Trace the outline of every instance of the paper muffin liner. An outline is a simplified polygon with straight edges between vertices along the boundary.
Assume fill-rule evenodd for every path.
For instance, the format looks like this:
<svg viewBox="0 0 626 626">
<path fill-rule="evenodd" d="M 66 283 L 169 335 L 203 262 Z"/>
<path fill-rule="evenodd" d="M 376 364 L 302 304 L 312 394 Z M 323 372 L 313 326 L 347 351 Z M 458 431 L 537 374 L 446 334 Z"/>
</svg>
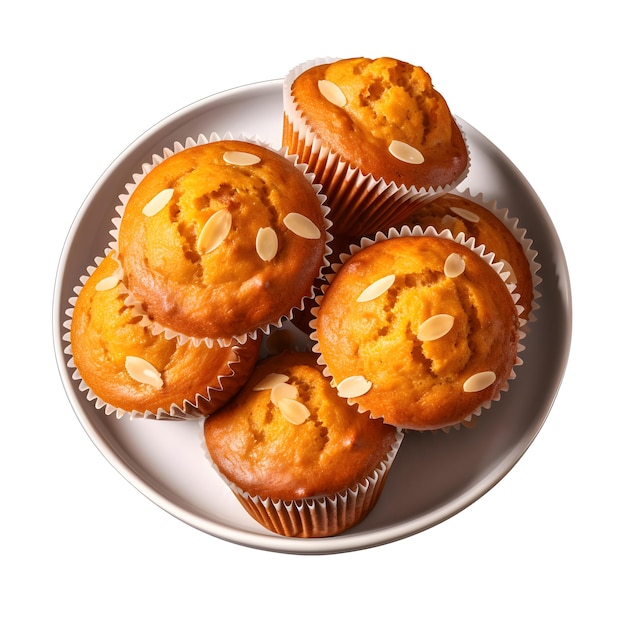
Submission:
<svg viewBox="0 0 626 626">
<path fill-rule="evenodd" d="M 343 159 L 335 152 L 329 149 L 317 136 L 304 118 L 291 93 L 291 85 L 300 74 L 317 65 L 331 63 L 339 59 L 326 57 L 310 60 L 294 67 L 285 77 L 283 86 L 284 128 L 283 144 L 297 154 L 299 161 L 307 164 L 307 171 L 314 173 L 314 180 L 321 185 L 331 209 L 331 218 L 336 232 L 351 235 L 370 235 L 398 224 L 420 203 L 452 190 L 466 178 L 470 167 L 470 155 L 469 146 L 463 129 L 456 119 L 468 152 L 468 163 L 461 175 L 446 185 L 428 188 L 402 185 L 366 174 Z"/>
<path fill-rule="evenodd" d="M 204 418 L 200 424 L 200 432 L 201 446 L 205 457 L 218 475 L 229 488 L 247 513 L 265 528 L 277 534 L 288 537 L 311 538 L 320 538 L 338 535 L 359 523 L 370 513 L 378 501 L 404 437 L 404 432 L 400 429 L 396 429 L 396 438 L 385 458 L 378 465 L 365 479 L 339 492 L 312 497 L 290 500 L 275 499 L 252 494 L 241 488 L 222 474 L 209 453 L 204 436 Z"/>
<path fill-rule="evenodd" d="M 237 365 L 243 362 L 242 358 L 252 358 L 240 350 L 237 350 L 237 358 L 227 363 L 230 373 L 218 376 L 216 385 L 205 388 L 204 392 L 199 392 L 192 398 L 185 398 L 181 403 L 173 403 L 169 406 L 160 408 L 156 411 L 142 411 L 134 410 L 130 411 L 111 404 L 99 397 L 83 379 L 74 362 L 74 355 L 71 339 L 71 327 L 75 304 L 82 289 L 88 279 L 111 250 L 106 248 L 103 256 L 95 257 L 93 264 L 86 267 L 86 273 L 82 275 L 73 290 L 76 295 L 69 298 L 68 303 L 70 307 L 65 310 L 66 318 L 62 325 L 67 331 L 62 338 L 65 343 L 64 353 L 67 357 L 66 365 L 72 372 L 72 379 L 78 382 L 78 389 L 85 394 L 87 400 L 94 403 L 96 409 L 103 409 L 106 415 L 114 414 L 117 419 L 127 418 L 132 420 L 140 418 L 162 420 L 196 420 L 219 408 L 232 397 L 247 379 L 241 380 Z M 119 266 L 114 275 L 118 278 L 120 288 L 126 290 L 123 281 L 123 273 Z M 138 323 L 145 326 L 145 319 Z"/>
<path fill-rule="evenodd" d="M 332 265 L 325 284 L 322 287 L 322 294 L 317 296 L 316 303 L 312 310 L 313 317 L 310 323 L 312 347 L 312 351 L 319 355 L 317 361 L 323 368 L 323 372 L 331 381 L 332 386 L 337 385 L 324 359 L 319 343 L 317 331 L 317 314 L 325 294 L 340 269 L 346 261 L 360 250 L 387 239 L 410 236 L 415 237 L 426 236 L 441 237 L 461 244 L 476 254 L 495 270 L 508 289 L 517 310 L 519 324 L 517 350 L 517 356 L 508 378 L 495 392 L 492 398 L 482 403 L 456 424 L 435 429 L 430 432 L 448 432 L 461 426 L 473 427 L 483 411 L 489 409 L 510 387 L 510 382 L 517 377 L 516 369 L 524 364 L 519 354 L 525 349 L 523 341 L 527 334 L 523 329 L 528 322 L 521 315 L 523 309 L 517 302 L 520 296 L 515 290 L 515 284 L 508 282 L 509 274 L 503 262 L 496 260 L 493 252 L 486 251 L 485 245 L 476 245 L 474 237 L 467 238 L 464 233 L 460 233 L 455 237 L 450 230 L 437 231 L 432 225 L 423 230 L 419 225 L 412 227 L 405 225 L 398 228 L 393 227 L 386 232 L 378 232 L 374 237 L 363 237 L 358 243 L 350 245 L 348 251 L 340 254 L 340 260 Z M 371 417 L 385 420 L 385 416 L 362 406 L 358 398 L 347 398 L 348 404 L 356 406 L 360 413 L 370 413 Z"/>
<path fill-rule="evenodd" d="M 313 175 L 306 172 L 306 165 L 298 163 L 297 156 L 288 154 L 285 148 L 277 150 L 268 143 L 256 137 L 251 137 L 241 134 L 235 137 L 230 133 L 219 134 L 211 133 L 208 138 L 202 133 L 197 138 L 187 137 L 183 143 L 177 141 L 171 148 L 164 148 L 162 154 L 152 154 L 152 161 L 142 164 L 141 171 L 132 175 L 132 182 L 126 183 L 126 193 L 119 195 L 120 204 L 114 208 L 118 216 L 112 219 L 113 228 L 110 232 L 113 238 L 109 245 L 117 254 L 119 229 L 126 205 L 133 192 L 146 175 L 158 165 L 175 154 L 189 148 L 222 140 L 237 140 L 259 145 L 283 156 L 295 166 L 311 184 L 318 197 L 325 225 L 325 250 L 319 270 L 318 279 L 322 276 L 324 269 L 329 267 L 330 243 L 334 237 L 331 233 L 332 223 L 329 218 L 330 210 L 326 203 L 326 197 L 322 191 L 321 185 L 315 183 Z M 132 307 L 154 334 L 164 333 L 165 337 L 169 339 L 175 338 L 181 342 L 191 341 L 196 345 L 202 342 L 206 343 L 209 347 L 216 343 L 221 346 L 227 346 L 236 343 L 242 344 L 249 339 L 258 340 L 275 329 L 280 329 L 286 321 L 291 319 L 294 311 L 304 309 L 308 300 L 313 299 L 315 295 L 313 284 L 309 293 L 302 298 L 299 304 L 284 312 L 278 319 L 245 333 L 229 337 L 198 337 L 190 336 L 163 325 L 149 317 L 141 302 L 130 292 L 125 305 Z"/>
</svg>

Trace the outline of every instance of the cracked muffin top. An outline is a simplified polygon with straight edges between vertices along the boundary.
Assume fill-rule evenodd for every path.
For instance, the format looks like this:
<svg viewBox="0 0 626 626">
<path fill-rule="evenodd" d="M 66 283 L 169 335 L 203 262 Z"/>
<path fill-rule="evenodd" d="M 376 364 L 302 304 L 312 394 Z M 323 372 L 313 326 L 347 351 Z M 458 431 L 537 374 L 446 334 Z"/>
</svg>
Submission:
<svg viewBox="0 0 626 626">
<path fill-rule="evenodd" d="M 324 263 L 327 236 L 322 200 L 309 180 L 293 162 L 272 149 L 250 142 L 235 140 L 222 140 L 185 149 L 170 156 L 150 170 L 132 192 L 122 214 L 118 236 L 118 254 L 128 288 L 151 319 L 166 329 L 188 337 L 230 340 L 276 323 L 311 294 L 313 283 Z"/>
<path fill-rule="evenodd" d="M 430 188 L 451 184 L 461 176 L 468 166 L 468 153 L 464 139 L 442 95 L 434 89 L 429 75 L 423 68 L 388 57 L 373 59 L 359 57 L 320 64 L 310 68 L 299 75 L 292 84 L 291 93 L 305 123 L 320 140 L 350 165 L 383 180 L 401 185 Z"/>
<path fill-rule="evenodd" d="M 101 401 L 126 413 L 149 413 L 157 417 L 174 416 L 179 418 L 198 417 L 199 413 L 210 413 L 218 409 L 245 383 L 259 355 L 259 341 L 250 341 L 243 345 L 209 347 L 204 343 L 195 346 L 192 342 L 182 344 L 161 334 L 155 335 L 141 321 L 132 308 L 124 305 L 128 294 L 120 279 L 119 265 L 110 252 L 97 266 L 85 282 L 76 299 L 71 319 L 70 336 L 73 363 L 84 382 Z"/>
<path fill-rule="evenodd" d="M 228 405 L 205 421 L 204 432 L 207 449 L 212 460 L 224 477 L 251 495 L 287 500 L 333 494 L 354 486 L 373 472 L 387 455 L 396 441 L 396 429 L 361 412 L 338 396 L 316 361 L 316 355 L 310 352 L 285 352 L 260 361 L 246 386 Z"/>
<path fill-rule="evenodd" d="M 417 430 L 433 430 L 458 425 L 487 403 L 497 398 L 507 383 L 517 359 L 519 330 L 518 310 L 509 289 L 500 276 L 481 256 L 461 243 L 437 236 L 409 235 L 379 241 L 357 251 L 343 263 L 319 302 L 314 321 L 316 346 L 338 392 L 385 421 L 398 427 Z"/>
</svg>

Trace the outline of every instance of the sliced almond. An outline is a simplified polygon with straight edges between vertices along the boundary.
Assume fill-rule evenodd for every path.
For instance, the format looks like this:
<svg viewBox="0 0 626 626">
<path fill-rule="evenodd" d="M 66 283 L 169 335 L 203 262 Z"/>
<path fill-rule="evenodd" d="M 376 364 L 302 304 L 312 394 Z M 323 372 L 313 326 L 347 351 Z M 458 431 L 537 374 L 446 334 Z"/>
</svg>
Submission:
<svg viewBox="0 0 626 626">
<path fill-rule="evenodd" d="M 95 291 L 106 291 L 112 289 L 117 286 L 119 282 L 119 278 L 114 275 L 101 279 L 95 286 Z"/>
<path fill-rule="evenodd" d="M 369 381 L 364 377 L 360 375 L 348 377 L 337 384 L 337 392 L 340 397 L 345 398 L 354 398 L 359 397 L 367 393 L 371 389 L 372 385 L 371 381 Z"/>
<path fill-rule="evenodd" d="M 454 324 L 454 317 L 448 314 L 438 314 L 433 316 L 432 316 L 420 324 L 417 335 L 417 338 L 422 341 L 432 341 L 440 338 L 444 336 L 450 331 Z"/>
<path fill-rule="evenodd" d="M 167 205 L 173 196 L 174 189 L 169 188 L 161 191 L 148 202 L 143 208 L 142 213 L 150 218 L 155 215 Z"/>
<path fill-rule="evenodd" d="M 269 390 L 276 386 L 276 385 L 280 383 L 284 383 L 288 380 L 288 376 L 284 374 L 270 373 L 257 383 L 253 388 L 254 391 L 258 391 Z"/>
<path fill-rule="evenodd" d="M 278 402 L 278 407 L 282 415 L 286 420 L 295 425 L 299 425 L 306 421 L 306 419 L 310 416 L 310 412 L 306 406 L 297 400 L 289 398 L 283 398 Z"/>
<path fill-rule="evenodd" d="M 411 164 L 421 164 L 425 161 L 423 154 L 416 148 L 404 142 L 398 140 L 394 140 L 388 145 L 388 150 L 392 156 L 401 161 Z"/>
<path fill-rule="evenodd" d="M 152 364 L 142 358 L 134 356 L 127 356 L 125 360 L 125 367 L 129 375 L 138 382 L 147 384 L 160 389 L 164 383 L 159 372 Z"/>
<path fill-rule="evenodd" d="M 306 239 L 318 239 L 321 235 L 319 228 L 307 217 L 299 213 L 292 212 L 285 216 L 283 221 L 285 225 L 290 231 L 299 236 Z"/>
<path fill-rule="evenodd" d="M 393 284 L 395 280 L 395 274 L 391 274 L 377 280 L 362 291 L 358 297 L 356 302 L 367 302 L 375 299 L 387 291 Z"/>
<path fill-rule="evenodd" d="M 460 207 L 450 207 L 450 210 L 461 218 L 469 222 L 476 223 L 480 222 L 480 217 L 472 211 L 468 209 Z"/>
<path fill-rule="evenodd" d="M 257 155 L 242 151 L 228 151 L 223 154 L 223 160 L 227 163 L 232 165 L 247 166 L 256 164 L 260 162 L 261 158 Z"/>
<path fill-rule="evenodd" d="M 327 80 L 318 80 L 318 88 L 321 94 L 325 99 L 339 107 L 343 107 L 347 104 L 347 99 L 340 87 L 331 81 Z"/>
<path fill-rule="evenodd" d="M 447 258 L 444 265 L 444 274 L 450 278 L 454 278 L 461 275 L 465 270 L 465 264 L 464 260 L 460 254 L 456 253 L 451 253 Z"/>
<path fill-rule="evenodd" d="M 485 389 L 495 382 L 496 376 L 493 371 L 483 371 L 469 377 L 465 382 L 462 389 L 466 392 L 478 392 Z"/>
<path fill-rule="evenodd" d="M 290 399 L 295 400 L 298 396 L 298 392 L 297 388 L 293 385 L 289 384 L 285 382 L 280 382 L 271 388 L 270 401 L 277 407 L 282 399 Z"/>
<path fill-rule="evenodd" d="M 278 238 L 276 232 L 270 227 L 263 227 L 258 230 L 256 240 L 256 252 L 263 261 L 271 261 L 276 256 L 278 249 Z"/>
<path fill-rule="evenodd" d="M 226 209 L 221 209 L 212 215 L 203 227 L 197 242 L 197 249 L 200 254 L 206 254 L 214 250 L 223 242 L 230 232 L 232 224 L 232 214 Z"/>
</svg>

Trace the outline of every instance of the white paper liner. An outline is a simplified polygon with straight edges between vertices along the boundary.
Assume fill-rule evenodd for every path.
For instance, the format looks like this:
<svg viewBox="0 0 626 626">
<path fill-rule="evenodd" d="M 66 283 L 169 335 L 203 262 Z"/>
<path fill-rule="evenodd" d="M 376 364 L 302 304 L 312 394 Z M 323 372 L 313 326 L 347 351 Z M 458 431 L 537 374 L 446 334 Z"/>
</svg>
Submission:
<svg viewBox="0 0 626 626">
<path fill-rule="evenodd" d="M 283 104 L 286 120 L 285 133 L 289 128 L 292 137 L 286 144 L 298 146 L 297 152 L 299 160 L 307 164 L 307 171 L 312 172 L 316 181 L 320 183 L 331 207 L 331 218 L 337 233 L 353 235 L 374 233 L 399 223 L 408 215 L 409 205 L 418 206 L 420 200 L 424 202 L 452 190 L 466 178 L 469 171 L 471 158 L 467 140 L 461 124 L 457 123 L 467 149 L 468 159 L 466 168 L 456 179 L 443 186 L 418 188 L 414 186 L 398 185 L 362 172 L 348 163 L 323 143 L 308 125 L 291 94 L 291 85 L 300 74 L 317 65 L 331 63 L 339 59 L 326 57 L 310 60 L 294 67 L 285 77 L 283 85 Z"/>
<path fill-rule="evenodd" d="M 383 490 L 388 475 L 404 437 L 404 432 L 400 429 L 396 429 L 396 438 L 385 458 L 379 464 L 364 480 L 337 493 L 315 497 L 291 500 L 264 498 L 249 493 L 235 484 L 222 474 L 209 453 L 204 435 L 204 418 L 200 422 L 200 438 L 203 454 L 223 482 L 227 485 L 248 514 L 265 528 L 277 534 L 289 537 L 315 538 L 334 536 L 356 525 L 368 515 L 376 504 Z"/>
<path fill-rule="evenodd" d="M 86 268 L 86 274 L 80 277 L 80 284 L 75 286 L 73 290 L 76 295 L 69 298 L 68 303 L 70 307 L 65 311 L 66 319 L 62 324 L 67 331 L 62 338 L 66 345 L 63 352 L 67 355 L 67 367 L 72 370 L 72 379 L 79 382 L 79 390 L 84 393 L 89 401 L 94 403 L 97 410 L 103 409 L 106 415 L 114 414 L 117 419 L 127 418 L 131 420 L 136 419 L 179 420 L 177 421 L 196 420 L 206 415 L 207 409 L 213 401 L 215 395 L 224 392 L 224 383 L 238 372 L 233 367 L 240 362 L 241 357 L 228 363 L 230 374 L 217 376 L 217 386 L 207 387 L 205 393 L 197 393 L 194 398 L 184 399 L 183 403 L 174 403 L 167 407 L 159 408 L 156 412 L 150 411 L 129 411 L 113 405 L 100 398 L 83 379 L 75 364 L 71 339 L 71 326 L 75 305 L 82 288 L 98 266 L 111 250 L 107 248 L 102 256 L 95 257 L 93 264 Z M 119 287 L 126 289 L 122 281 L 123 273 L 119 266 L 115 274 L 120 280 Z"/>
<path fill-rule="evenodd" d="M 474 237 L 467 238 L 464 233 L 459 233 L 456 237 L 448 230 L 439 231 L 430 226 L 423 230 L 419 225 L 411 227 L 404 225 L 400 229 L 392 228 L 385 233 L 379 232 L 373 237 L 363 237 L 358 244 L 350 244 L 348 252 L 342 253 L 338 262 L 332 264 L 331 273 L 326 276 L 326 282 L 322 287 L 322 294 L 317 296 L 316 303 L 312 310 L 313 317 L 310 323 L 311 332 L 310 338 L 313 343 L 312 351 L 319 355 L 317 361 L 323 368 L 323 373 L 330 379 L 333 386 L 337 385 L 322 355 L 317 333 L 317 314 L 324 296 L 342 265 L 352 256 L 360 250 L 387 239 L 411 236 L 415 237 L 424 236 L 441 237 L 462 244 L 479 256 L 496 271 L 505 284 L 515 304 L 518 301 L 520 296 L 515 290 L 515 284 L 508 282 L 509 274 L 502 262 L 496 260 L 493 252 L 486 251 L 484 245 L 477 246 Z M 525 348 L 523 341 L 526 335 L 523 329 L 527 322 L 521 315 L 523 308 L 516 304 L 519 323 L 517 351 L 518 355 L 508 378 L 494 394 L 492 398 L 484 402 L 468 415 L 461 419 L 457 424 L 432 430 L 447 432 L 460 425 L 473 426 L 475 419 L 481 415 L 482 411 L 490 408 L 493 403 L 499 401 L 503 392 L 508 391 L 511 381 L 516 378 L 515 368 L 521 366 L 523 362 L 519 355 Z M 384 420 L 384 416 L 362 406 L 357 398 L 347 398 L 348 404 L 357 406 L 360 413 L 370 413 L 372 418 L 379 418 Z"/>
<path fill-rule="evenodd" d="M 528 233 L 526 229 L 522 227 L 518 218 L 509 214 L 509 209 L 506 207 L 499 207 L 496 199 L 487 200 L 482 192 L 475 195 L 469 187 L 462 190 L 455 190 L 449 193 L 462 197 L 483 207 L 488 210 L 493 214 L 505 225 L 522 247 L 529 264 L 530 271 L 533 289 L 531 307 L 528 313 L 527 322 L 536 322 L 536 312 L 540 307 L 539 297 L 541 297 L 541 293 L 538 288 L 542 281 L 540 274 L 541 265 L 537 260 L 538 252 L 533 249 L 533 240 L 528 237 Z M 526 332 L 530 330 L 527 325 Z"/>
<path fill-rule="evenodd" d="M 174 338 L 183 343 L 191 341 L 196 345 L 204 341 L 209 347 L 216 343 L 222 346 L 227 346 L 236 343 L 242 344 L 249 339 L 255 340 L 275 329 L 281 328 L 285 321 L 289 320 L 294 310 L 301 310 L 305 308 L 307 300 L 314 298 L 315 292 L 312 284 L 309 294 L 303 297 L 298 305 L 294 306 L 275 321 L 246 333 L 230 337 L 193 337 L 162 325 L 158 321 L 150 319 L 140 301 L 130 292 L 125 304 L 133 308 L 137 314 L 142 317 L 144 324 L 148 326 L 153 334 L 163 333 L 168 340 Z M 120 204 L 114 208 L 118 216 L 112 219 L 113 228 L 110 232 L 114 240 L 109 244 L 116 253 L 119 229 L 126 205 L 134 190 L 149 172 L 169 157 L 185 149 L 218 141 L 235 139 L 231 133 L 221 135 L 212 132 L 208 138 L 202 133 L 196 138 L 187 137 L 183 143 L 175 142 L 172 148 L 164 148 L 162 154 L 153 154 L 151 162 L 144 163 L 141 167 L 141 171 L 132 175 L 132 183 L 126 183 L 126 193 L 119 195 Z M 241 134 L 236 139 L 261 146 L 281 155 L 291 162 L 311 184 L 317 195 L 322 211 L 325 227 L 325 249 L 318 276 L 320 278 L 324 270 L 329 264 L 328 258 L 331 252 L 329 245 L 333 238 L 331 233 L 332 223 L 328 217 L 330 210 L 326 203 L 326 197 L 322 192 L 321 185 L 314 183 L 313 175 L 306 172 L 306 166 L 299 163 L 296 156 L 287 154 L 286 149 L 277 150 L 269 144 L 255 137 L 251 137 Z"/>
</svg>

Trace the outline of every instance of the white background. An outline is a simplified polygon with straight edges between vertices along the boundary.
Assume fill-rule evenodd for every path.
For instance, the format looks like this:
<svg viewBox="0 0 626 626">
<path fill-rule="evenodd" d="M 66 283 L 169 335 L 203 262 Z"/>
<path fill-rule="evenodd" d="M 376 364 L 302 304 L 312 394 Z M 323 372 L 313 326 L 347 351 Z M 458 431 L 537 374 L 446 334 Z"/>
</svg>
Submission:
<svg viewBox="0 0 626 626">
<path fill-rule="evenodd" d="M 59 2 L 10 3 L 3 11 L 0 42 L 2 169 L 3 360 L 0 453 L 3 509 L 0 531 L 0 622 L 7 624 L 104 624 L 229 623 L 267 618 L 278 624 L 350 623 L 513 624 L 624 623 L 624 513 L 625 473 L 624 344 L 621 298 L 624 281 L 624 70 L 625 51 L 615 2 L 528 2 L 516 5 L 494 2 L 336 2 L 297 3 L 117 2 L 94 5 Z M 93 184 L 122 150 L 152 125 L 190 103 L 231 87 L 281 77 L 294 65 L 311 57 L 392 56 L 426 67 L 453 110 L 501 148 L 528 179 L 544 203 L 560 235 L 570 270 L 574 307 L 574 332 L 569 365 L 558 397 L 541 432 L 524 457 L 498 485 L 468 509 L 424 533 L 381 547 L 330 556 L 291 556 L 237 546 L 195 530 L 155 506 L 117 473 L 90 441 L 70 407 L 59 378 L 52 342 L 52 297 L 57 263 L 70 225 Z"/>
</svg>

